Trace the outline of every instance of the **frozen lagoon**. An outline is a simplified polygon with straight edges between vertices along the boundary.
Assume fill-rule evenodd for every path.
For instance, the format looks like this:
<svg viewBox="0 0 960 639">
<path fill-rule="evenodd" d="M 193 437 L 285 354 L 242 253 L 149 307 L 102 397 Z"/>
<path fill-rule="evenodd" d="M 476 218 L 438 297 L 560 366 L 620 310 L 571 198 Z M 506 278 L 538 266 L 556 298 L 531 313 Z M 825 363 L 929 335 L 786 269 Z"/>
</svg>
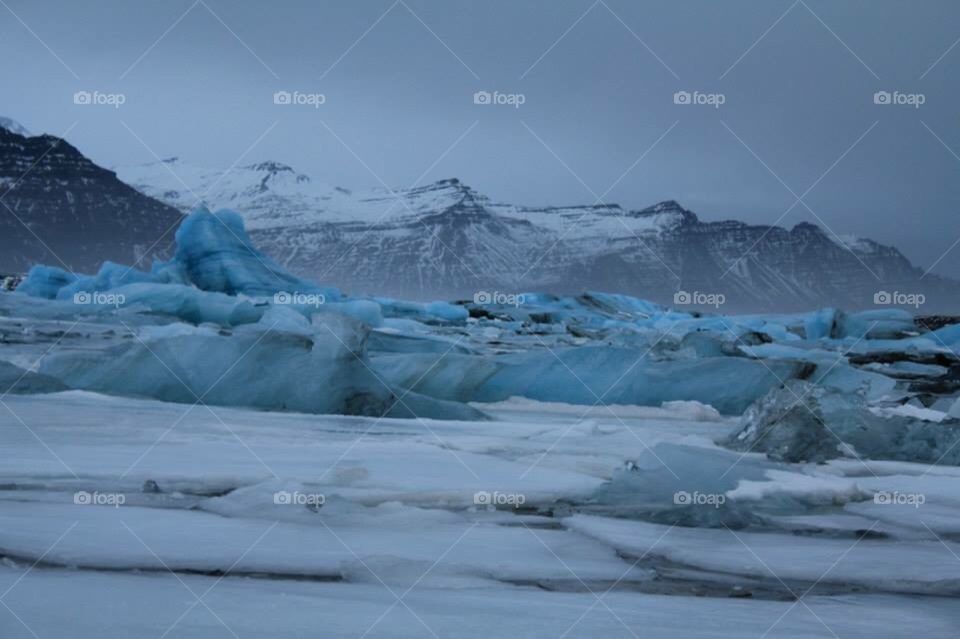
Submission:
<svg viewBox="0 0 960 639">
<path fill-rule="evenodd" d="M 608 410 L 517 401 L 486 406 L 490 421 L 455 421 L 307 415 L 176 404 L 70 391 L 46 395 L 7 396 L 0 462 L 0 550 L 5 558 L 0 573 L 2 637 L 421 636 L 643 636 L 898 637 L 908 628 L 927 637 L 954 637 L 960 625 L 960 543 L 960 469 L 907 463 L 841 460 L 773 468 L 763 455 L 732 453 L 712 443 L 736 427 L 736 420 L 680 407 Z M 679 464 L 682 454 L 704 455 L 728 464 L 735 488 L 724 492 L 724 508 L 741 502 L 766 515 L 766 524 L 748 531 L 722 525 L 695 528 L 643 521 L 639 516 L 614 519 L 601 491 L 623 481 L 622 473 L 661 488 L 647 491 L 651 513 L 717 508 L 655 497 L 703 485 L 703 468 Z M 921 506 L 876 502 L 874 493 L 925 494 Z"/>
</svg>

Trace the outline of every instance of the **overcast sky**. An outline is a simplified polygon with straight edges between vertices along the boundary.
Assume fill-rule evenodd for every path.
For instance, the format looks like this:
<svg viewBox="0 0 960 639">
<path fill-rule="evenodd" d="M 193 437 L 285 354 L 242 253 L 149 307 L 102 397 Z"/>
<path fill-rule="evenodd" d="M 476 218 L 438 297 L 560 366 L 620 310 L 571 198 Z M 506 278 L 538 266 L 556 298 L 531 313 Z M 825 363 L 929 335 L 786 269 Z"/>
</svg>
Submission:
<svg viewBox="0 0 960 639">
<path fill-rule="evenodd" d="M 5 0 L 0 5 L 0 53 L 4 88 L 1 112 L 35 131 L 63 135 L 97 162 L 111 167 L 175 155 L 197 164 L 223 168 L 268 159 L 283 161 L 323 182 L 354 188 L 386 184 L 399 187 L 455 176 L 496 200 L 533 205 L 614 202 L 635 208 L 674 198 L 707 220 L 732 219 L 792 226 L 804 220 L 825 224 L 836 233 L 862 235 L 899 246 L 916 264 L 960 277 L 960 230 L 960 45 L 960 4 L 954 0 L 784 0 L 659 2 L 611 0 L 403 0 L 237 2 L 233 1 Z M 121 107 L 73 104 L 73 93 L 84 90 L 125 96 Z M 324 95 L 324 105 L 275 105 L 275 91 Z M 473 103 L 477 90 L 521 95 L 522 105 Z M 724 104 L 674 104 L 677 91 Z M 903 104 L 874 104 L 876 91 L 898 92 Z"/>
</svg>

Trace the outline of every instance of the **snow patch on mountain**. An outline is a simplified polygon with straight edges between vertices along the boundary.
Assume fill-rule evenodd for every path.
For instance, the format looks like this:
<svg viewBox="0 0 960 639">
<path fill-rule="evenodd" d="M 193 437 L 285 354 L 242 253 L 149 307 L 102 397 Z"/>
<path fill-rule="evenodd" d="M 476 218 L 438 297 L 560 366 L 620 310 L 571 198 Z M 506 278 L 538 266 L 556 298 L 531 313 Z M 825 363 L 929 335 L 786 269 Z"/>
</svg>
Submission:
<svg viewBox="0 0 960 639">
<path fill-rule="evenodd" d="M 32 137 L 33 134 L 18 122 L 8 117 L 0 117 L 0 128 L 4 128 L 13 133 L 27 137 Z"/>
</svg>

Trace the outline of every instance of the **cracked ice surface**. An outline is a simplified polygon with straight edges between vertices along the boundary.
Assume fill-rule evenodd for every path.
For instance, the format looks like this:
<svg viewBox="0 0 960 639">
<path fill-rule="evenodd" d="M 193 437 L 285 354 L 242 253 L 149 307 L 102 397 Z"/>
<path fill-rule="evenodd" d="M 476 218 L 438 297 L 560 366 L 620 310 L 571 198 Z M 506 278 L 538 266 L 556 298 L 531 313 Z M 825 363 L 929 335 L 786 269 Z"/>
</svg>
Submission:
<svg viewBox="0 0 960 639">
<path fill-rule="evenodd" d="M 718 448 L 713 442 L 737 427 L 735 421 L 690 405 L 594 411 L 583 421 L 576 407 L 521 401 L 495 405 L 489 421 L 407 420 L 262 412 L 110 397 L 70 390 L 48 395 L 8 396 L 3 400 L 19 418 L 0 429 L 0 553 L 0 592 L 9 588 L 0 617 L 3 637 L 56 636 L 162 636 L 231 636 L 221 621 L 240 636 L 294 637 L 319 628 L 328 636 L 418 636 L 478 636 L 509 629 L 513 636 L 742 636 L 746 633 L 779 637 L 838 636 L 900 637 L 905 624 L 929 637 L 952 637 L 960 621 L 954 598 L 960 588 L 960 552 L 947 523 L 960 521 L 960 471 L 900 462 L 785 464 Z M 645 521 L 697 507 L 673 503 L 676 490 L 713 487 L 727 496 L 721 511 L 747 502 L 764 517 L 748 531 L 708 522 L 696 528 Z M 647 500 L 618 520 L 604 495 L 624 484 L 640 490 Z M 927 503 L 908 512 L 870 499 L 878 491 L 927 491 Z M 525 496 L 523 505 L 476 506 L 475 493 Z M 276 499 L 277 494 L 324 496 L 319 507 Z M 123 496 L 122 503 L 77 504 L 76 495 Z M 732 466 L 722 486 L 711 481 Z M 59 601 L 53 612 L 43 601 Z"/>
</svg>

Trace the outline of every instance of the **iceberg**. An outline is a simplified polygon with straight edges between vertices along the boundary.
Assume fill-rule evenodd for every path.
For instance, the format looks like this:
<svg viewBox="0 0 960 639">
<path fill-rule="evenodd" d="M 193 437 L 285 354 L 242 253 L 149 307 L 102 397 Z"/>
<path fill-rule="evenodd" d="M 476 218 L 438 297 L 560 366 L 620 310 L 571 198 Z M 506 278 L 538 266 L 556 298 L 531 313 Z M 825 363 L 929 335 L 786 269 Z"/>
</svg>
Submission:
<svg viewBox="0 0 960 639">
<path fill-rule="evenodd" d="M 59 392 L 69 388 L 59 380 L 53 377 L 26 370 L 6 361 L 0 360 L 0 399 L 3 395 L 12 394 L 26 394 Z"/>
<path fill-rule="evenodd" d="M 249 407 L 270 410 L 357 415 L 467 419 L 482 419 L 482 412 L 465 405 L 438 400 L 390 388 L 375 375 L 365 361 L 364 343 L 368 327 L 348 317 L 332 313 L 313 316 L 312 323 L 291 309 L 279 308 L 267 313 L 256 323 L 242 325 L 231 331 L 185 324 L 140 328 L 131 340 L 102 350 L 57 350 L 43 359 L 40 372 L 77 389 L 183 403 Z"/>
<path fill-rule="evenodd" d="M 155 263 L 149 273 L 106 261 L 96 275 L 77 275 L 58 268 L 39 265 L 32 268 L 25 279 L 17 288 L 17 292 L 37 297 L 67 299 L 78 293 L 89 293 L 111 290 L 123 285 L 135 283 L 176 284 L 190 285 L 204 291 L 251 297 L 271 297 L 278 293 L 321 294 L 325 300 L 338 301 L 341 296 L 337 288 L 319 286 L 292 274 L 252 245 L 239 214 L 226 209 L 212 213 L 201 205 L 182 222 L 175 235 L 177 248 L 171 261 Z"/>
<path fill-rule="evenodd" d="M 778 361 L 768 363 L 734 357 L 710 357 L 694 359 L 651 361 L 644 350 L 592 345 L 547 352 L 539 351 L 501 357 L 502 367 L 477 388 L 473 400 L 482 402 L 503 401 L 516 394 L 536 400 L 591 405 L 598 403 L 656 406 L 669 401 L 692 400 L 711 405 L 723 414 L 740 414 L 753 402 L 786 379 L 797 377 L 809 371 L 807 364 Z"/>
<path fill-rule="evenodd" d="M 202 290 L 255 297 L 266 297 L 285 292 L 322 294 L 327 300 L 336 301 L 341 297 L 339 291 L 332 287 L 321 287 L 295 276 L 253 246 L 239 214 L 229 210 L 223 210 L 213 213 L 201 206 L 185 219 L 175 234 L 177 249 L 172 261 L 156 266 L 154 272 L 176 274 Z"/>
<path fill-rule="evenodd" d="M 948 423 L 945 415 L 939 421 L 930 419 L 928 415 L 938 413 L 922 409 L 886 408 L 870 406 L 866 387 L 859 392 L 840 391 L 801 380 L 792 380 L 759 400 L 744 413 L 739 430 L 721 443 L 734 450 L 766 453 L 771 459 L 789 462 L 821 462 L 845 456 L 849 457 L 897 460 L 953 465 L 960 465 L 960 422 Z"/>
<path fill-rule="evenodd" d="M 77 276 L 70 272 L 57 267 L 42 265 L 34 265 L 28 272 L 26 277 L 16 288 L 16 293 L 42 298 L 55 299 L 59 291 L 77 280 Z"/>
</svg>

